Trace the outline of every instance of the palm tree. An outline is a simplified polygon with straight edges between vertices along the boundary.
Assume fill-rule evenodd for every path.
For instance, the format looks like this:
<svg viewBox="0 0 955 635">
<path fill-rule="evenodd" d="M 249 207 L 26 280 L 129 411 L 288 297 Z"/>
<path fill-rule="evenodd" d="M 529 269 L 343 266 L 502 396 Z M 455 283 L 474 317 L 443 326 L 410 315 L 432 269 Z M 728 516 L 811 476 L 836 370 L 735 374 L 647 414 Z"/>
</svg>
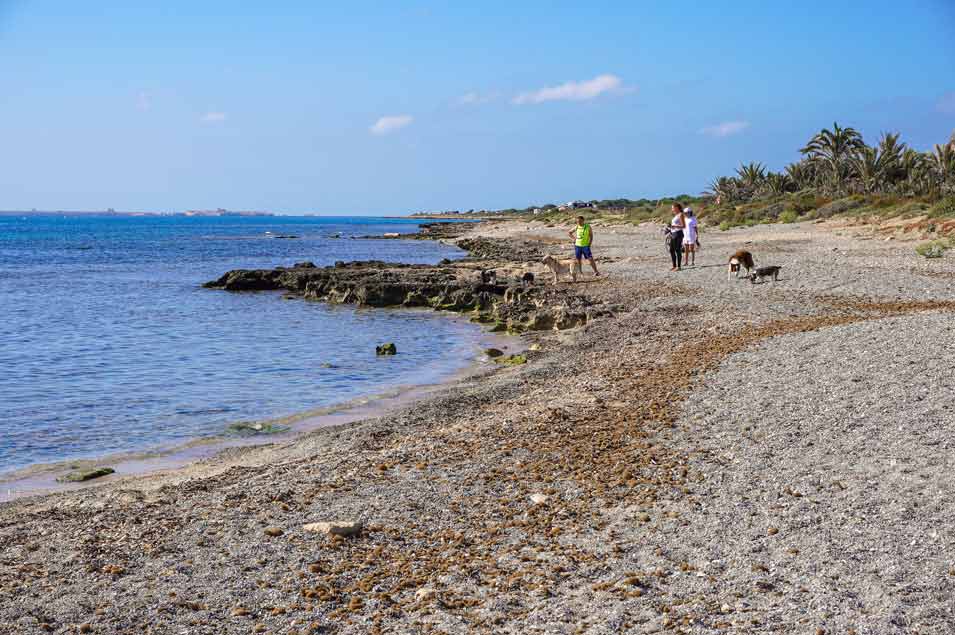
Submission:
<svg viewBox="0 0 955 635">
<path fill-rule="evenodd" d="M 814 164 L 806 159 L 798 162 L 787 165 L 785 169 L 786 174 L 798 189 L 803 189 L 812 185 L 816 177 Z"/>
<path fill-rule="evenodd" d="M 883 174 L 883 178 L 887 184 L 892 184 L 904 178 L 901 167 L 902 157 L 906 149 L 906 144 L 899 141 L 900 133 L 883 133 L 879 145 L 879 154 L 878 158 Z"/>
<path fill-rule="evenodd" d="M 752 191 L 757 190 L 764 180 L 766 175 L 765 165 L 757 162 L 752 162 L 748 164 L 742 164 L 737 168 L 736 172 L 739 180 L 744 187 Z"/>
<path fill-rule="evenodd" d="M 928 156 L 908 147 L 903 153 L 900 164 L 905 176 L 904 186 L 911 194 L 923 194 L 933 190 L 936 184 L 932 174 L 932 166 Z"/>
<path fill-rule="evenodd" d="M 770 172 L 766 178 L 765 184 L 770 193 L 774 195 L 781 195 L 792 189 L 793 183 L 792 179 L 787 174 L 781 173 L 774 173 Z"/>
<path fill-rule="evenodd" d="M 738 197 L 739 185 L 736 179 L 731 177 L 719 177 L 711 182 L 708 189 L 708 193 L 718 199 L 718 204 L 731 203 Z"/>
<path fill-rule="evenodd" d="M 928 161 L 940 182 L 945 182 L 949 180 L 955 181 L 955 144 L 949 143 L 942 145 L 938 144 L 934 146 L 934 153 L 930 155 Z"/>
<path fill-rule="evenodd" d="M 861 135 L 851 127 L 843 128 L 834 122 L 832 130 L 824 129 L 817 133 L 800 152 L 805 155 L 812 161 L 820 163 L 835 189 L 841 191 L 848 175 L 848 162 L 850 155 L 864 145 Z"/>
<path fill-rule="evenodd" d="M 882 159 L 885 157 L 874 147 L 864 146 L 851 155 L 850 161 L 853 173 L 860 183 L 862 191 L 867 194 L 871 193 L 882 185 L 886 172 Z"/>
</svg>

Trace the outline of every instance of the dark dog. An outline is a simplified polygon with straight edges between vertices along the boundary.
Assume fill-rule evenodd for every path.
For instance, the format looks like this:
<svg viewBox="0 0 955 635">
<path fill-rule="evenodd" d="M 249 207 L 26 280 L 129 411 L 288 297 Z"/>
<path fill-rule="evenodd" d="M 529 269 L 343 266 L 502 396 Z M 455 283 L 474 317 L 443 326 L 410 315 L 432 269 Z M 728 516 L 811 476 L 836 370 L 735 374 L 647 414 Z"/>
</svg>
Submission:
<svg viewBox="0 0 955 635">
<path fill-rule="evenodd" d="M 778 276 L 781 266 L 770 266 L 758 268 L 751 274 L 750 278 L 752 283 L 755 284 L 765 278 L 771 277 L 774 282 L 778 279 Z"/>
<path fill-rule="evenodd" d="M 751 253 L 744 250 L 739 250 L 732 255 L 729 260 L 728 271 L 728 280 L 730 275 L 735 273 L 737 278 L 739 277 L 739 273 L 742 267 L 746 269 L 747 277 L 754 266 L 754 261 Z"/>
<path fill-rule="evenodd" d="M 496 277 L 497 275 L 495 270 L 480 270 L 480 277 L 482 284 L 496 284 Z"/>
</svg>

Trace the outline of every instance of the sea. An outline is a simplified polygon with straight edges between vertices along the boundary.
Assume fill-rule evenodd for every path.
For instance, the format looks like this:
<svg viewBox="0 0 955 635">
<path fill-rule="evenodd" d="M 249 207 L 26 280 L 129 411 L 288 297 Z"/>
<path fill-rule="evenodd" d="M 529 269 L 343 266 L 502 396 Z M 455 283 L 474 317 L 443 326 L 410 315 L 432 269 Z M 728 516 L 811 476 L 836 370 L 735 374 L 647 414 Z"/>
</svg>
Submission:
<svg viewBox="0 0 955 635">
<path fill-rule="evenodd" d="M 474 361 L 482 330 L 466 320 L 427 310 L 377 309 L 283 300 L 279 292 L 235 293 L 201 288 L 202 284 L 233 268 L 268 268 L 308 260 L 320 266 L 342 261 L 371 259 L 411 263 L 432 263 L 465 255 L 460 249 L 429 240 L 362 239 L 358 237 L 418 231 L 419 223 L 409 219 L 355 217 L 213 216 L 0 215 L 0 475 L 31 466 L 145 451 L 163 451 L 195 439 L 232 434 L 234 423 L 274 419 L 409 387 L 442 382 Z M 377 357 L 375 345 L 394 341 L 398 355 Z"/>
</svg>

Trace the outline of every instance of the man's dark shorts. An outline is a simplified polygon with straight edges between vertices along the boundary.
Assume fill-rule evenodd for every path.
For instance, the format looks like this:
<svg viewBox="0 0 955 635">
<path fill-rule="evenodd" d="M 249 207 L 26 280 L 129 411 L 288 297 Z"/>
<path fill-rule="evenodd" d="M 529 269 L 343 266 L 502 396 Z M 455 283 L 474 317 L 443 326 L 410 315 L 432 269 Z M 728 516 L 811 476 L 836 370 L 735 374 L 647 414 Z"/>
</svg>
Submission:
<svg viewBox="0 0 955 635">
<path fill-rule="evenodd" d="M 579 246 L 575 246 L 575 258 L 579 260 L 583 257 L 584 258 L 590 260 L 592 259 L 591 247 L 587 246 L 583 247 Z"/>
</svg>

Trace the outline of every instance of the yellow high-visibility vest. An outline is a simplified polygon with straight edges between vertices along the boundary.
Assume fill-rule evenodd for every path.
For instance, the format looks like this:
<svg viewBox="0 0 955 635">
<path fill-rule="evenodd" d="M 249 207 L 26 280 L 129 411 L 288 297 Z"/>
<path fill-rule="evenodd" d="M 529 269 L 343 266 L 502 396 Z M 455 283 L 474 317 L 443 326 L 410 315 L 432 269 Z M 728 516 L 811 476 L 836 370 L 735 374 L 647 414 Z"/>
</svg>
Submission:
<svg viewBox="0 0 955 635">
<path fill-rule="evenodd" d="M 575 245 L 579 247 L 588 247 L 591 243 L 591 226 L 587 223 L 582 226 L 576 226 L 576 238 Z"/>
</svg>

